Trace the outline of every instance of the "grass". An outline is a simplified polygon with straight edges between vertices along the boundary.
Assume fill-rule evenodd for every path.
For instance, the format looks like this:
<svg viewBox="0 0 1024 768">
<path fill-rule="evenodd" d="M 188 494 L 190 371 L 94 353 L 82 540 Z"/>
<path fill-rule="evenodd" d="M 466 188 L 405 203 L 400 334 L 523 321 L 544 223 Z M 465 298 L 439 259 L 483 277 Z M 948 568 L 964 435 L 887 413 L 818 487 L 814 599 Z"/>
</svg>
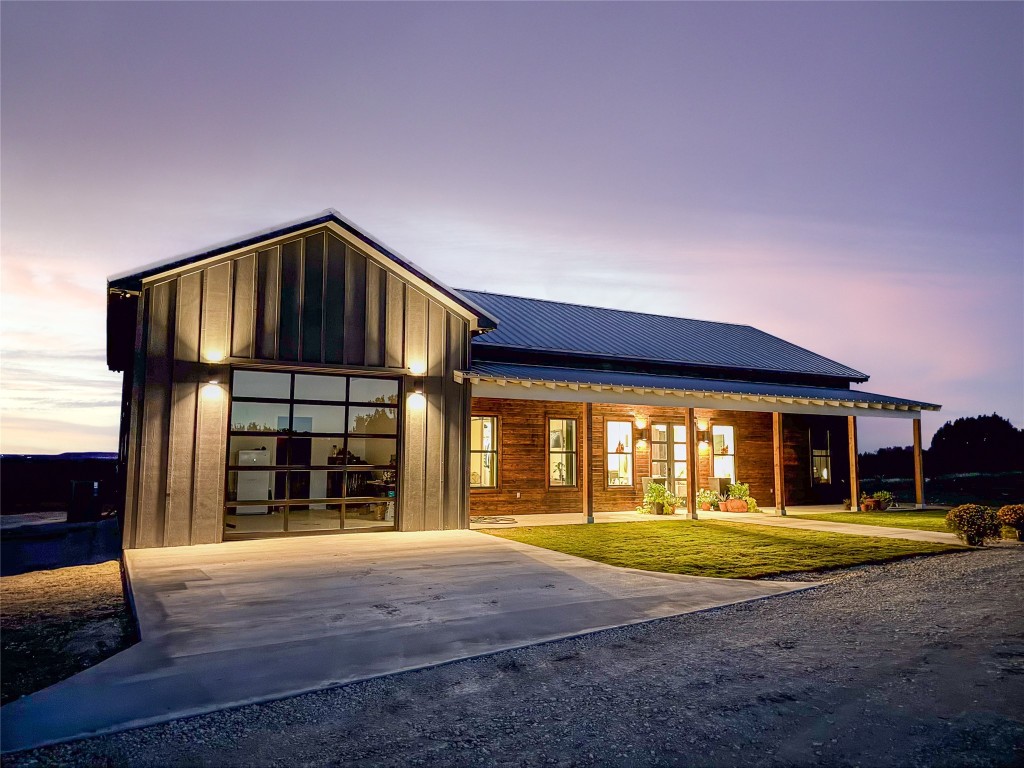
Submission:
<svg viewBox="0 0 1024 768">
<path fill-rule="evenodd" d="M 755 578 L 791 573 L 823 570 L 884 561 L 919 555 L 963 550 L 961 546 L 894 539 L 839 534 L 720 521 L 674 521 L 670 522 L 639 522 L 531 527 L 504 529 L 484 529 L 484 533 L 616 566 L 668 573 L 731 578 Z"/>
<path fill-rule="evenodd" d="M 794 518 L 833 522 L 913 529 L 928 531 L 952 533 L 945 525 L 946 510 L 891 510 L 882 512 L 872 512 L 850 511 L 830 513 L 793 515 Z"/>
<path fill-rule="evenodd" d="M 123 596 L 119 561 L 0 577 L 0 704 L 49 686 L 107 658 L 133 642 L 132 621 Z"/>
</svg>

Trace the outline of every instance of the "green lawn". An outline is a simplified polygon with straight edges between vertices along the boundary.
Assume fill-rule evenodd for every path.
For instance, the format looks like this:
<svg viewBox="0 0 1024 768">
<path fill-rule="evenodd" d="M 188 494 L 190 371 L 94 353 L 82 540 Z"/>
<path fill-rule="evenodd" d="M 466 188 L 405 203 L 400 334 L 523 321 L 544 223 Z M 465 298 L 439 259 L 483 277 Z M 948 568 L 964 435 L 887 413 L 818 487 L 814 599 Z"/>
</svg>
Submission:
<svg viewBox="0 0 1024 768">
<path fill-rule="evenodd" d="M 667 522 L 636 522 L 532 527 L 505 529 L 483 529 L 484 533 L 612 565 L 661 572 L 715 577 L 748 578 L 807 571 L 814 571 L 912 556 L 962 550 L 959 546 L 892 539 L 839 534 L 720 521 L 684 521 Z"/>
<path fill-rule="evenodd" d="M 946 510 L 893 510 L 881 512 L 872 512 L 850 511 L 832 513 L 792 515 L 794 518 L 819 520 L 823 521 L 892 527 L 951 533 L 945 524 Z"/>
</svg>

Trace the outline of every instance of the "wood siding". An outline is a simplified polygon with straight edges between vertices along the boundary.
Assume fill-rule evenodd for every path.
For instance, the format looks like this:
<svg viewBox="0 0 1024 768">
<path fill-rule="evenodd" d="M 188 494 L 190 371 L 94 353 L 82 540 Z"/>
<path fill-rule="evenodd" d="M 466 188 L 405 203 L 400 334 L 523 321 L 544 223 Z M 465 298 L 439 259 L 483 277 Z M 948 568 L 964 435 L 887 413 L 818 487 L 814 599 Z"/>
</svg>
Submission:
<svg viewBox="0 0 1024 768">
<path fill-rule="evenodd" d="M 263 244 L 210 264 L 144 284 L 141 298 L 128 445 L 124 546 L 128 548 L 213 543 L 222 538 L 230 368 L 248 366 L 405 375 L 409 366 L 424 366 L 425 408 L 411 408 L 403 401 L 397 527 L 402 530 L 430 530 L 468 527 L 468 503 L 463 462 L 469 410 L 468 386 L 455 382 L 452 372 L 468 366 L 469 323 L 327 227 Z"/>
<path fill-rule="evenodd" d="M 498 417 L 499 447 L 499 480 L 497 489 L 471 489 L 471 515 L 583 512 L 583 482 L 575 488 L 549 488 L 547 472 L 547 418 L 577 418 L 582 426 L 586 411 L 584 404 L 550 401 L 472 398 L 472 415 Z M 626 511 L 634 509 L 642 502 L 642 478 L 651 474 L 650 446 L 634 449 L 634 485 L 630 487 L 608 487 L 606 479 L 606 421 L 633 421 L 640 414 L 650 423 L 686 423 L 686 409 L 598 404 L 592 405 L 590 475 L 594 512 Z M 846 488 L 841 479 L 848 465 L 845 418 L 783 415 L 786 504 L 794 505 L 827 502 L 811 484 L 809 428 L 830 429 L 833 475 L 839 483 L 832 489 L 833 495 L 842 494 Z M 772 418 L 771 413 L 695 409 L 695 419 L 735 427 L 737 476 L 740 481 L 749 484 L 751 492 L 764 510 L 775 506 Z M 698 487 L 706 487 L 711 473 L 711 449 L 697 452 Z M 640 432 L 634 427 L 634 446 Z"/>
</svg>

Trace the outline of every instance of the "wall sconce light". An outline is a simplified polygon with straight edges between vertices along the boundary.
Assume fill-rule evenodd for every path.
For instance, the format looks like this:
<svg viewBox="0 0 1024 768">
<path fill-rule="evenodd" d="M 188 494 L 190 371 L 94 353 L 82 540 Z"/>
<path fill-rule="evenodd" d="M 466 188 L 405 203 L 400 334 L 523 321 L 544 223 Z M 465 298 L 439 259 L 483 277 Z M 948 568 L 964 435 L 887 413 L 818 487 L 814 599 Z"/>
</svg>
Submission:
<svg viewBox="0 0 1024 768">
<path fill-rule="evenodd" d="M 642 415 L 636 415 L 634 421 L 636 428 L 642 432 L 645 430 L 648 424 L 648 420 L 646 416 L 641 414 Z"/>
<path fill-rule="evenodd" d="M 707 432 L 709 428 L 709 421 L 705 418 L 697 418 L 696 421 L 696 427 L 697 431 L 702 432 Z"/>
<path fill-rule="evenodd" d="M 427 370 L 426 365 L 423 361 L 416 361 L 409 364 L 409 372 L 414 376 L 421 377 L 425 375 Z"/>
<path fill-rule="evenodd" d="M 426 403 L 426 399 L 424 393 L 424 380 L 422 375 L 414 375 L 410 381 L 410 391 L 407 401 L 410 407 L 418 409 L 422 409 Z"/>
</svg>

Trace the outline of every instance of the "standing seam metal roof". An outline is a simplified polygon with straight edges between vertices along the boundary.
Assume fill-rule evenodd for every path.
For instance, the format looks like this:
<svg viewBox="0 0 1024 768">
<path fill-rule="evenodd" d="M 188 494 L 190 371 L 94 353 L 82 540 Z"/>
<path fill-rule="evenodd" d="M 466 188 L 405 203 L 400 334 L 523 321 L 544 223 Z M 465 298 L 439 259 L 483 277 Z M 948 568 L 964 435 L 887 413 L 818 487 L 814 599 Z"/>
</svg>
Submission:
<svg viewBox="0 0 1024 768">
<path fill-rule="evenodd" d="M 499 319 L 499 327 L 474 340 L 474 346 L 490 346 L 572 354 L 608 356 L 623 359 L 697 366 L 807 374 L 866 381 L 868 375 L 750 326 L 680 318 L 468 290 L 458 289 L 468 299 Z"/>
</svg>

